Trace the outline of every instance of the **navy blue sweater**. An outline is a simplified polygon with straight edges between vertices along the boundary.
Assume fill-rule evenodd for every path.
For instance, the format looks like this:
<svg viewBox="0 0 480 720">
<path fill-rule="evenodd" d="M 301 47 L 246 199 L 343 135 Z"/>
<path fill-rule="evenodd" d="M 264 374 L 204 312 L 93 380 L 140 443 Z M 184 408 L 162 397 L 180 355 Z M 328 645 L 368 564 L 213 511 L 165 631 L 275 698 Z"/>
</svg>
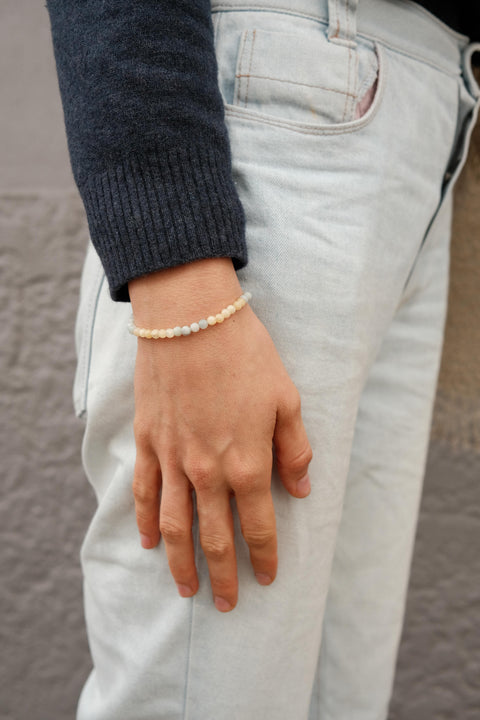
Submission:
<svg viewBox="0 0 480 720">
<path fill-rule="evenodd" d="M 217 82 L 217 64 L 214 48 L 210 0 L 47 0 L 53 43 L 73 175 L 85 207 L 91 237 L 105 270 L 112 300 L 129 301 L 127 281 L 150 272 L 207 257 L 231 257 L 236 270 L 248 264 L 244 212 L 232 178 L 230 146 L 224 118 L 223 102 Z M 467 34 L 473 29 L 459 13 L 461 7 L 478 15 L 475 4 L 464 1 L 427 0 L 424 4 L 438 13 Z"/>
<path fill-rule="evenodd" d="M 223 102 L 217 83 L 217 68 L 209 0 L 47 0 L 54 50 L 73 174 L 85 207 L 91 237 L 104 267 L 113 300 L 128 301 L 128 280 L 161 269 L 208 257 L 232 257 L 235 270 L 247 264 L 244 212 L 232 178 L 229 138 L 224 120 Z"/>
</svg>

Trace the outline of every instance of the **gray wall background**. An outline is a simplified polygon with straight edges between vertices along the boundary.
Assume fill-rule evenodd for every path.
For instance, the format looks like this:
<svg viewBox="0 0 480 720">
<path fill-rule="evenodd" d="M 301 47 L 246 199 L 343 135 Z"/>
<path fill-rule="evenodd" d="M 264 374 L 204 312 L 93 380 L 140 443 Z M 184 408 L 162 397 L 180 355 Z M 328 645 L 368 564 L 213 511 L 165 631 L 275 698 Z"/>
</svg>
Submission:
<svg viewBox="0 0 480 720">
<path fill-rule="evenodd" d="M 77 698 L 90 667 L 83 617 L 79 548 L 96 503 L 81 468 L 82 423 L 73 416 L 71 389 L 75 365 L 74 326 L 81 268 L 88 235 L 85 214 L 71 174 L 53 57 L 48 16 L 42 1 L 3 0 L 0 6 L 0 66 L 2 109 L 0 116 L 0 390 L 1 394 L 0 441 L 2 491 L 0 495 L 0 720 L 73 720 Z M 478 720 L 480 716 L 480 533 L 479 528 L 480 416 L 480 131 L 477 127 L 468 164 L 457 186 L 449 318 L 434 416 L 427 472 L 390 720 Z"/>
</svg>

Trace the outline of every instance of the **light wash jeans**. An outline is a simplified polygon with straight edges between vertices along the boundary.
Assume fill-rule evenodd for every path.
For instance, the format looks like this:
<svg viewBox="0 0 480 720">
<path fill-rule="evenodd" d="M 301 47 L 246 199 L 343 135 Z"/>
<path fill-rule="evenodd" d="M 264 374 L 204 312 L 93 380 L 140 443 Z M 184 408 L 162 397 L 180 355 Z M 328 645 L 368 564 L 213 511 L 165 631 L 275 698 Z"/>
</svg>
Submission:
<svg viewBox="0 0 480 720">
<path fill-rule="evenodd" d="M 234 611 L 223 615 L 214 608 L 205 560 L 199 548 L 197 522 L 194 527 L 201 590 L 192 599 L 179 598 L 161 541 L 153 551 L 141 549 L 131 486 L 135 459 L 133 378 L 137 341 L 125 329 L 132 306 L 111 301 L 99 258 L 90 242 L 84 268 L 76 329 L 78 363 L 74 387 L 75 412 L 86 422 L 82 453 L 86 473 L 99 501 L 81 549 L 87 631 L 94 665 L 79 701 L 77 720 L 386 720 L 402 623 L 443 339 L 447 300 L 452 187 L 464 161 L 480 95 L 469 65 L 474 46 L 413 3 L 385 0 L 321 0 L 211 0 L 220 85 L 231 143 L 234 178 L 246 213 L 249 264 L 237 273 L 243 288 L 253 291 L 251 306 L 271 334 L 282 361 L 301 394 L 303 419 L 313 452 L 311 496 L 299 501 L 285 491 L 274 468 L 272 479 L 279 545 L 279 575 L 268 588 L 256 583 L 236 517 L 240 601 Z"/>
</svg>

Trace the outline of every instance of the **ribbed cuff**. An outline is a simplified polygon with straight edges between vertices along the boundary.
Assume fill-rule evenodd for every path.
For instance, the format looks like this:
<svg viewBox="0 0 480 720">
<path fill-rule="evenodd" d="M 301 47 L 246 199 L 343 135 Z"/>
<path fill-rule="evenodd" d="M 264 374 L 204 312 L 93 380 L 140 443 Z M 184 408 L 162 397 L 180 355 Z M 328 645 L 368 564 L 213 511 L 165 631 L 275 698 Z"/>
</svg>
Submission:
<svg viewBox="0 0 480 720">
<path fill-rule="evenodd" d="M 235 270 L 245 266 L 248 261 L 245 237 L 245 215 L 232 178 L 230 164 L 223 154 L 207 146 L 200 145 L 172 148 L 166 151 L 154 145 L 145 154 L 127 157 L 122 164 L 90 178 L 79 187 L 87 215 L 91 239 L 101 259 L 108 282 L 111 296 L 114 301 L 129 301 L 128 280 L 162 269 L 204 258 L 231 256 Z"/>
</svg>

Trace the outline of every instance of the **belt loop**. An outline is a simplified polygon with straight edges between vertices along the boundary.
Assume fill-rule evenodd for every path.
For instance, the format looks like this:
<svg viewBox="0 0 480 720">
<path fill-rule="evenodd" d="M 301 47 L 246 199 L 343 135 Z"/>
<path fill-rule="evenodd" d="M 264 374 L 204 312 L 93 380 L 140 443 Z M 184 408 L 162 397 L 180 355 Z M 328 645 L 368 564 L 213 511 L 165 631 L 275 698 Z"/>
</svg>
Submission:
<svg viewBox="0 0 480 720">
<path fill-rule="evenodd" d="M 329 27 L 328 28 L 328 39 L 333 42 L 349 47 L 356 48 L 356 17 L 358 0 L 328 0 Z"/>
<path fill-rule="evenodd" d="M 472 57 L 474 53 L 480 53 L 480 42 L 471 42 L 463 49 L 462 56 L 462 74 L 470 92 L 476 99 L 480 98 L 480 87 L 476 79 L 472 69 Z"/>
</svg>

